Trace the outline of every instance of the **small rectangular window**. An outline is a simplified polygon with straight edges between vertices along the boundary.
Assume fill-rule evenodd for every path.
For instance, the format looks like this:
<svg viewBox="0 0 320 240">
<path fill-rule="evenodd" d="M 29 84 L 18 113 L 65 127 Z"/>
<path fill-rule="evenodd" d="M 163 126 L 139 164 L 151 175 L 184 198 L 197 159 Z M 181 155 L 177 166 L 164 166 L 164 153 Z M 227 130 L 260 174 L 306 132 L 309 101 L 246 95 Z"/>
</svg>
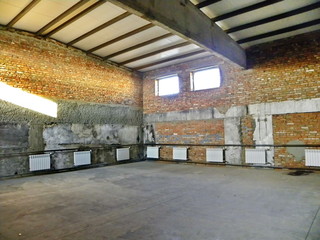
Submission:
<svg viewBox="0 0 320 240">
<path fill-rule="evenodd" d="M 156 79 L 155 84 L 155 94 L 158 96 L 162 96 L 171 95 L 179 93 L 179 79 L 178 75 L 170 75 L 172 76 L 168 76 Z"/>
<path fill-rule="evenodd" d="M 194 91 L 207 89 L 211 89 L 220 87 L 221 81 L 220 71 L 219 67 L 208 67 L 210 68 L 205 68 L 196 70 L 191 72 L 191 77 L 190 75 L 191 83 L 191 90 Z"/>
</svg>

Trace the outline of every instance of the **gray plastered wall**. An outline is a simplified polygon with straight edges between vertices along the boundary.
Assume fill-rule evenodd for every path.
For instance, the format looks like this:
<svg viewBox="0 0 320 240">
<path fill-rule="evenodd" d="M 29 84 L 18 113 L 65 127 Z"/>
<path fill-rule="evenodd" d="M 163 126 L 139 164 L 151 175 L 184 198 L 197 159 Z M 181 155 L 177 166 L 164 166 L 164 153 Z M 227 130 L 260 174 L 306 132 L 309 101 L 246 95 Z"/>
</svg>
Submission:
<svg viewBox="0 0 320 240">
<path fill-rule="evenodd" d="M 115 153 L 115 148 L 109 148 L 110 144 L 122 145 L 139 144 L 143 138 L 141 129 L 142 119 L 142 109 L 135 107 L 120 105 L 86 103 L 73 101 L 58 101 L 58 118 L 50 117 L 0 100 L 0 154 L 4 155 L 0 157 L 0 176 L 7 176 L 28 173 L 29 169 L 28 156 L 8 156 L 8 154 L 60 149 L 68 149 L 72 148 L 89 149 L 93 148 L 91 154 L 92 160 L 92 164 L 112 163 L 116 162 Z M 60 152 L 51 155 L 51 165 L 53 169 L 61 169 L 73 167 L 73 154 L 69 152 Z M 132 146 L 130 149 L 131 159 L 137 159 L 142 156 L 140 146 Z"/>
</svg>

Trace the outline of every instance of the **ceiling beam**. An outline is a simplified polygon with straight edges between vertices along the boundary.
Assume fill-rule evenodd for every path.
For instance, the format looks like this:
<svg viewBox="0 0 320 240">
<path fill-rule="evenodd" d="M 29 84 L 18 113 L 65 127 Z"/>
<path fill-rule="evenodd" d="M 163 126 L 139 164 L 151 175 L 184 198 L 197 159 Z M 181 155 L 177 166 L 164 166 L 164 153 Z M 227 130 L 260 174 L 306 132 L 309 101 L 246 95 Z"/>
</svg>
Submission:
<svg viewBox="0 0 320 240">
<path fill-rule="evenodd" d="M 221 0 L 206 0 L 202 2 L 195 5 L 196 7 L 200 9 L 201 8 L 211 5 L 218 2 L 223 1 Z"/>
<path fill-rule="evenodd" d="M 320 2 L 316 2 L 316 3 L 306 6 L 290 11 L 280 14 L 269 17 L 259 20 L 249 23 L 245 24 L 225 30 L 227 34 L 228 33 L 231 33 L 246 29 L 260 25 L 268 23 L 279 20 L 285 18 L 303 13 L 309 11 L 316 9 L 320 7 Z"/>
<path fill-rule="evenodd" d="M 89 7 L 79 13 L 73 17 L 57 27 L 49 32 L 50 33 L 45 34 L 46 37 L 49 37 L 66 27 L 74 22 L 87 14 L 92 11 L 106 2 L 106 0 L 99 0 L 99 1 L 93 4 Z"/>
<path fill-rule="evenodd" d="M 155 51 L 139 56 L 131 59 L 129 59 L 125 61 L 118 63 L 120 65 L 125 65 L 129 63 L 137 61 L 148 57 L 153 56 L 157 54 L 171 50 L 182 47 L 189 45 L 191 45 L 191 43 L 189 42 L 185 42 L 181 43 L 168 47 Z"/>
<path fill-rule="evenodd" d="M 172 33 L 181 37 L 199 46 L 224 59 L 228 60 L 241 66 L 246 68 L 246 58 L 245 51 L 227 34 L 217 25 L 213 23 L 208 17 L 188 0 L 171 0 L 169 8 L 167 1 L 159 0 L 108 0 L 112 3 L 155 24 L 167 30 Z"/>
<path fill-rule="evenodd" d="M 274 4 L 280 2 L 284 0 L 265 0 L 265 1 L 254 4 L 247 7 L 242 8 L 228 13 L 223 14 L 219 16 L 212 18 L 211 20 L 215 22 L 223 20 L 229 18 L 245 13 L 258 9 Z"/>
<path fill-rule="evenodd" d="M 38 35 L 40 35 L 42 34 L 48 29 L 72 13 L 85 4 L 89 2 L 89 0 L 81 0 L 76 4 L 71 7 L 54 19 L 47 24 L 35 33 Z"/>
<path fill-rule="evenodd" d="M 148 24 L 139 28 L 129 32 L 116 38 L 99 45 L 88 50 L 86 51 L 89 52 L 93 52 L 105 47 L 112 44 L 124 39 L 141 32 L 155 26 L 151 23 L 149 24 Z"/>
<path fill-rule="evenodd" d="M 208 52 L 204 50 L 199 50 L 194 52 L 193 52 L 177 56 L 170 58 L 165 59 L 151 63 L 134 68 L 134 70 L 138 71 L 142 69 L 143 69 L 157 65 L 168 62 L 181 59 L 185 59 L 185 58 L 189 57 L 203 53 Z"/>
<path fill-rule="evenodd" d="M 127 48 L 122 50 L 109 55 L 104 57 L 104 60 L 110 59 L 111 58 L 125 53 L 131 51 L 148 45 L 156 42 L 169 37 L 174 35 L 172 33 L 168 33 L 163 35 L 152 39 L 138 44 Z"/>
<path fill-rule="evenodd" d="M 17 22 L 24 16 L 33 8 L 42 0 L 34 0 L 32 1 L 18 14 L 5 26 L 7 27 L 11 27 Z"/>
<path fill-rule="evenodd" d="M 320 18 L 315 20 L 314 20 L 288 27 L 280 29 L 262 34 L 257 35 L 253 36 L 238 40 L 237 42 L 240 44 L 249 42 L 262 39 L 265 38 L 270 37 L 281 34 L 297 30 L 315 25 L 320 24 Z"/>
<path fill-rule="evenodd" d="M 131 13 L 126 12 L 112 19 L 101 25 L 86 33 L 73 40 L 66 44 L 68 45 L 72 45 L 94 34 L 103 29 L 108 27 L 113 24 L 114 24 L 127 17 L 131 15 Z"/>
</svg>

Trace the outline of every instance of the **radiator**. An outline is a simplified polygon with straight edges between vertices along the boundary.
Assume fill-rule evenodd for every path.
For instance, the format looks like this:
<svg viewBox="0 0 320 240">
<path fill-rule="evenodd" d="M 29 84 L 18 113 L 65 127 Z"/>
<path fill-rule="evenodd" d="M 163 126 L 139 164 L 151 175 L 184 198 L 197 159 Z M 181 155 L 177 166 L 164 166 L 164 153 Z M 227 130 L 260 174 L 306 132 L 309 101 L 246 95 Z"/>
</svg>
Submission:
<svg viewBox="0 0 320 240">
<path fill-rule="evenodd" d="M 224 150 L 220 148 L 206 148 L 206 161 L 209 162 L 224 162 Z"/>
<path fill-rule="evenodd" d="M 38 155 L 30 155 L 29 158 L 29 169 L 30 171 L 34 171 L 50 169 L 50 154 L 42 154 Z"/>
<path fill-rule="evenodd" d="M 128 160 L 130 159 L 130 148 L 118 148 L 117 150 L 116 148 L 116 153 L 117 161 Z"/>
<path fill-rule="evenodd" d="M 266 164 L 266 149 L 245 149 L 245 161 L 246 163 L 257 164 Z"/>
<path fill-rule="evenodd" d="M 86 165 L 91 164 L 91 152 L 89 151 L 81 151 L 77 152 L 74 152 L 74 164 L 75 166 Z"/>
<path fill-rule="evenodd" d="M 187 152 L 188 148 L 186 147 L 173 147 L 173 159 L 176 160 L 187 160 Z"/>
<path fill-rule="evenodd" d="M 305 165 L 308 166 L 320 166 L 320 150 L 312 149 L 305 149 Z"/>
<path fill-rule="evenodd" d="M 154 147 L 148 146 L 147 149 L 147 158 L 153 158 L 158 159 L 159 157 L 159 148 L 161 147 L 156 147 L 158 146 Z"/>
</svg>

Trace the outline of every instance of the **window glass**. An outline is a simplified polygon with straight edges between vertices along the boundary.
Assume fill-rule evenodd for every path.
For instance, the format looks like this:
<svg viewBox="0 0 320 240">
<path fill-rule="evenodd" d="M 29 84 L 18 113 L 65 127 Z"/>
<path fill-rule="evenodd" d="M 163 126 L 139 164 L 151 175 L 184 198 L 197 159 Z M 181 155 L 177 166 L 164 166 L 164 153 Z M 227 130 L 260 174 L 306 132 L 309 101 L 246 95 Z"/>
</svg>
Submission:
<svg viewBox="0 0 320 240">
<path fill-rule="evenodd" d="M 220 71 L 218 67 L 213 67 L 209 68 L 201 69 L 191 72 L 191 90 L 195 91 L 200 90 L 216 88 L 220 87 L 221 82 Z"/>
<path fill-rule="evenodd" d="M 179 77 L 176 75 L 170 75 L 172 76 L 168 76 L 157 79 L 155 83 L 156 85 L 156 95 L 161 96 L 170 95 L 179 93 Z"/>
</svg>

